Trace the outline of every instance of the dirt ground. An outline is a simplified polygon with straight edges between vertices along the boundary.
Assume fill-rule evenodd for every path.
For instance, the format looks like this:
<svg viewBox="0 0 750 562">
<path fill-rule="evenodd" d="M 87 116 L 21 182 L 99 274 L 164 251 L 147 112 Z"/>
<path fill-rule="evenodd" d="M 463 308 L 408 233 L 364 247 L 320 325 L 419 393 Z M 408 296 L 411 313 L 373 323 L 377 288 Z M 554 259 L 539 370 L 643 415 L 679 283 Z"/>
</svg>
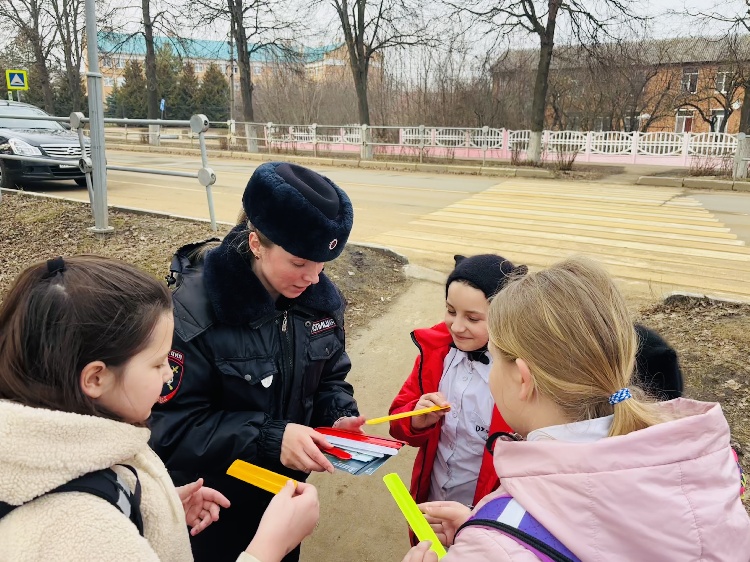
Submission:
<svg viewBox="0 0 750 562">
<path fill-rule="evenodd" d="M 101 237 L 86 231 L 93 224 L 88 205 L 47 198 L 40 198 L 5 192 L 0 201 L 0 295 L 4 294 L 12 280 L 27 265 L 56 256 L 86 253 L 116 258 L 133 263 L 160 279 L 167 274 L 172 254 L 182 244 L 224 235 L 230 228 L 220 225 L 217 233 L 212 233 L 208 224 L 139 214 L 110 211 L 109 224 L 115 228 L 114 234 Z M 402 264 L 398 259 L 369 248 L 349 246 L 340 258 L 326 265 L 325 271 L 336 283 L 347 299 L 346 330 L 355 330 L 383 312 L 408 281 L 402 271 Z"/>
<path fill-rule="evenodd" d="M 410 369 L 416 352 L 408 337 L 409 330 L 437 322 L 442 318 L 442 285 L 408 280 L 398 259 L 378 250 L 350 245 L 338 260 L 326 265 L 326 273 L 333 278 L 347 298 L 347 344 L 354 366 L 350 379 L 355 387 L 362 412 L 369 417 L 383 415 Z M 166 273 L 172 252 L 183 243 L 212 237 L 208 224 L 111 211 L 110 222 L 116 233 L 101 239 L 85 230 L 92 222 L 87 205 L 4 192 L 0 204 L 0 300 L 15 276 L 28 264 L 59 255 L 94 253 L 130 261 L 162 279 Z M 686 379 L 686 396 L 722 403 L 746 472 L 750 469 L 750 306 L 685 297 L 673 297 L 662 303 L 639 304 L 639 320 L 660 332 L 677 350 Z M 320 489 L 323 516 L 318 530 L 303 546 L 303 562 L 358 560 L 358 562 L 400 560 L 407 548 L 404 522 L 379 478 L 395 470 L 407 484 L 415 451 L 406 449 L 370 480 L 361 477 L 313 475 L 312 480 Z M 387 435 L 387 426 L 373 426 L 373 433 Z"/>
</svg>

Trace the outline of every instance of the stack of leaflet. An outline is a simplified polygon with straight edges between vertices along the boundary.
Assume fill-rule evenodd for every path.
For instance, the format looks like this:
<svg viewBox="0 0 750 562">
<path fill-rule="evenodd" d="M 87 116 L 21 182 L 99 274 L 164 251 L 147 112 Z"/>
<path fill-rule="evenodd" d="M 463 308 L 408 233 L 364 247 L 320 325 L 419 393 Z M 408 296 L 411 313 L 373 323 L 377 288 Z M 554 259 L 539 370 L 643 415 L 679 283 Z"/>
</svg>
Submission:
<svg viewBox="0 0 750 562">
<path fill-rule="evenodd" d="M 404 443 L 393 439 L 372 436 L 357 432 L 326 427 L 320 427 L 315 430 L 324 435 L 328 442 L 351 455 L 351 459 L 341 459 L 329 454 L 325 454 L 337 469 L 343 470 L 353 475 L 371 475 L 390 458 L 396 455 Z"/>
</svg>

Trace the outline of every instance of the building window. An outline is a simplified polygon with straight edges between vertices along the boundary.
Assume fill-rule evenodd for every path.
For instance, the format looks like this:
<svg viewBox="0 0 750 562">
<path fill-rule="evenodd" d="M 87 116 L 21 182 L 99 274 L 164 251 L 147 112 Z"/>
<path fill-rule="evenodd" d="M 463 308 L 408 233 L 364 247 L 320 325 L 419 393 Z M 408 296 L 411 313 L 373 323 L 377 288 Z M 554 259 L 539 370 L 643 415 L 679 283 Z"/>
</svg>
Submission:
<svg viewBox="0 0 750 562">
<path fill-rule="evenodd" d="M 106 87 L 110 87 L 114 86 L 114 78 L 110 77 L 105 77 L 104 80 L 104 84 Z"/>
<path fill-rule="evenodd" d="M 681 109 L 676 112 L 675 129 L 675 133 L 680 133 L 691 132 L 694 116 L 694 110 L 688 109 Z"/>
<path fill-rule="evenodd" d="M 101 63 L 103 67 L 111 67 L 113 66 L 112 59 L 111 57 L 107 56 L 103 57 L 102 58 Z"/>
<path fill-rule="evenodd" d="M 204 64 L 202 63 L 195 63 L 194 68 L 194 69 L 196 73 L 200 72 L 204 72 Z"/>
<path fill-rule="evenodd" d="M 253 68 L 253 72 L 256 76 L 257 75 L 261 74 L 262 70 L 260 66 L 254 66 Z"/>
<path fill-rule="evenodd" d="M 125 78 L 121 76 L 120 76 L 116 78 L 116 79 L 118 87 L 121 87 L 125 85 Z"/>
<path fill-rule="evenodd" d="M 693 94 L 697 92 L 698 78 L 698 69 L 693 67 L 683 69 L 682 81 L 681 82 L 682 90 L 685 92 L 692 93 Z"/>
<path fill-rule="evenodd" d="M 716 75 L 716 91 L 720 93 L 725 94 L 731 89 L 731 71 L 719 70 Z"/>
<path fill-rule="evenodd" d="M 117 68 L 122 69 L 124 69 L 126 65 L 127 60 L 123 57 L 118 57 L 117 60 Z"/>
<path fill-rule="evenodd" d="M 235 65 L 233 68 L 233 72 L 234 74 L 238 74 L 238 67 Z"/>
<path fill-rule="evenodd" d="M 721 125 L 725 118 L 725 111 L 722 109 L 712 109 L 711 112 L 711 124 L 710 122 L 712 132 L 719 132 L 721 129 Z"/>
</svg>

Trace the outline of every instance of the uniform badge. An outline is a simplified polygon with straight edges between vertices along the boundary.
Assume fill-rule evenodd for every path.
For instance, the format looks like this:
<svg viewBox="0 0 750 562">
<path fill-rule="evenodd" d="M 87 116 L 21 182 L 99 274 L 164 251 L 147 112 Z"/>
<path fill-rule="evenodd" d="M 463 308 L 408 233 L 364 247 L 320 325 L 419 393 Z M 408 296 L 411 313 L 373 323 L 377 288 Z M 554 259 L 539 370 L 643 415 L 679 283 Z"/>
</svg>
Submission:
<svg viewBox="0 0 750 562">
<path fill-rule="evenodd" d="M 176 350 L 170 350 L 168 357 L 168 363 L 172 373 L 172 378 L 164 384 L 158 403 L 162 404 L 167 402 L 175 396 L 181 384 L 184 373 L 184 354 Z"/>
<path fill-rule="evenodd" d="M 329 244 L 329 249 L 332 250 L 337 247 L 338 241 L 337 239 L 333 239 Z"/>
<path fill-rule="evenodd" d="M 324 332 L 326 332 L 334 329 L 336 325 L 335 321 L 331 318 L 327 318 L 313 322 L 310 329 L 311 333 L 311 336 L 315 336 Z"/>
</svg>

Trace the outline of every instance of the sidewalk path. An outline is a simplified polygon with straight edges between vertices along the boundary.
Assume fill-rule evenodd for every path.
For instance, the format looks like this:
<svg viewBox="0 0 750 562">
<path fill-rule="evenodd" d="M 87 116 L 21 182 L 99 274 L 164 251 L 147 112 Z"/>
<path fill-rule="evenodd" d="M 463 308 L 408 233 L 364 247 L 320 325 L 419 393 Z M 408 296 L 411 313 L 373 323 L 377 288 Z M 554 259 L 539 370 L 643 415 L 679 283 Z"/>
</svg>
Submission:
<svg viewBox="0 0 750 562">
<path fill-rule="evenodd" d="M 319 526 L 311 538 L 303 543 L 301 562 L 387 562 L 400 561 L 409 548 L 406 523 L 382 480 L 385 474 L 396 471 L 408 487 L 416 450 L 408 446 L 373 475 L 354 477 L 342 472 L 332 474 L 313 474 L 308 481 L 318 486 L 321 502 L 321 518 Z M 434 325 L 443 319 L 445 290 L 443 284 L 416 280 L 384 314 L 347 342 L 347 350 L 354 365 L 348 379 L 353 385 L 361 413 L 369 418 L 387 415 L 390 404 L 410 372 L 417 354 L 417 349 L 411 341 L 410 333 L 414 328 Z M 388 436 L 388 424 L 368 426 L 367 433 Z"/>
</svg>

